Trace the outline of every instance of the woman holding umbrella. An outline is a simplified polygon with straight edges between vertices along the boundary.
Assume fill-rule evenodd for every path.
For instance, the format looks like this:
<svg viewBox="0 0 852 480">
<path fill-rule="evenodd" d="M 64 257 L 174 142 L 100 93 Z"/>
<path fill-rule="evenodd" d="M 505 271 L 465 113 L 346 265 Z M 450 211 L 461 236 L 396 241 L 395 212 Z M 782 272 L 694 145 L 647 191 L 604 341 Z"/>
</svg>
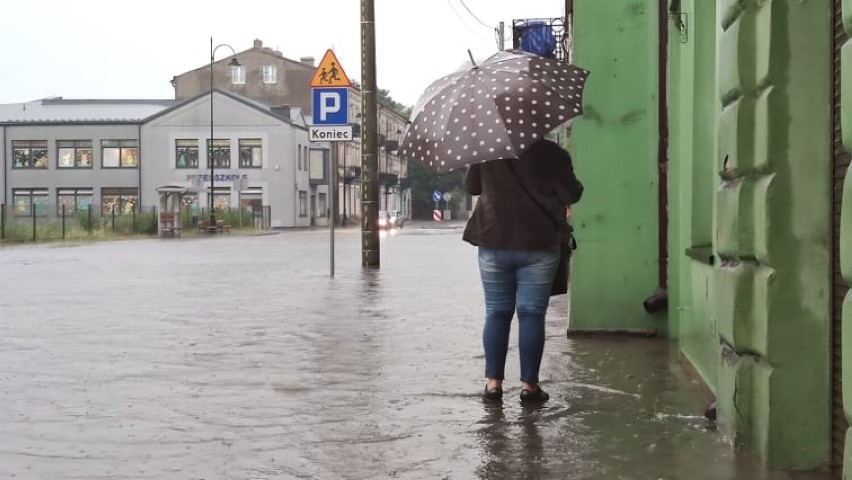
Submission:
<svg viewBox="0 0 852 480">
<path fill-rule="evenodd" d="M 544 402 L 549 396 L 538 385 L 544 342 L 544 318 L 563 243 L 569 240 L 570 232 L 565 216 L 567 206 L 579 200 L 583 187 L 574 175 L 570 155 L 553 142 L 545 139 L 546 134 L 582 112 L 582 91 L 589 72 L 558 60 L 515 50 L 499 52 L 478 65 L 471 59 L 471 67 L 443 77 L 430 85 L 414 107 L 412 120 L 403 139 L 400 152 L 404 157 L 417 159 L 439 172 L 469 167 L 466 183 L 469 194 L 479 195 L 479 201 L 464 233 L 464 240 L 478 247 L 479 265 L 486 305 L 483 339 L 486 361 L 485 399 L 502 399 L 505 361 L 512 318 L 517 311 L 519 326 L 522 402 Z"/>
<path fill-rule="evenodd" d="M 570 155 L 552 141 L 541 139 L 517 159 L 504 159 L 471 166 L 466 179 L 466 188 L 471 195 L 479 195 L 479 200 L 463 235 L 464 240 L 478 247 L 479 269 L 485 297 L 486 313 L 483 334 L 486 384 L 484 395 L 487 400 L 502 399 L 502 385 L 512 319 L 517 312 L 519 331 L 520 378 L 522 387 L 520 398 L 523 403 L 545 401 L 550 397 L 539 385 L 539 372 L 545 340 L 545 315 L 551 293 L 551 287 L 560 259 L 560 247 L 571 235 L 565 214 L 567 206 L 578 201 L 584 188 L 574 174 Z"/>
</svg>

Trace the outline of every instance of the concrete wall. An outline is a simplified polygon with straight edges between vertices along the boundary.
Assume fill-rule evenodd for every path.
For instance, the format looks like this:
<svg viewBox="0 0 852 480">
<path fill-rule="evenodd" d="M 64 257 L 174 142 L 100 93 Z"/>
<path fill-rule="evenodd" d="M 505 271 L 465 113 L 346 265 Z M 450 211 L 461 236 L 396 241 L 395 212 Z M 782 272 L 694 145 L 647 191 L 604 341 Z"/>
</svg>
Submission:
<svg viewBox="0 0 852 480">
<path fill-rule="evenodd" d="M 658 82 L 657 2 L 653 0 L 610 1 L 590 0 L 575 0 L 575 63 L 591 71 L 584 93 L 584 115 L 575 120 L 573 127 L 572 150 L 577 175 L 586 187 L 583 199 L 572 211 L 579 246 L 572 261 L 572 309 L 569 330 L 630 329 L 638 328 L 666 330 L 665 312 L 654 316 L 645 313 L 642 303 L 654 290 L 657 284 L 657 155 L 658 131 L 657 100 Z"/>
</svg>

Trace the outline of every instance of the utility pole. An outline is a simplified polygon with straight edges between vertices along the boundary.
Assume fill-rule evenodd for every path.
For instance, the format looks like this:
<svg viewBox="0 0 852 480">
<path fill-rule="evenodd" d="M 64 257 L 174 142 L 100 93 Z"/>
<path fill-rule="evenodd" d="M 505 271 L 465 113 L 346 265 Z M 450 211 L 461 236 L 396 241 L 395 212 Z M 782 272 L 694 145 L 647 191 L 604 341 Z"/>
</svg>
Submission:
<svg viewBox="0 0 852 480">
<path fill-rule="evenodd" d="M 505 48 L 505 23 L 501 20 L 497 29 L 497 36 L 498 50 L 502 52 Z"/>
<path fill-rule="evenodd" d="M 377 95 L 375 41 L 375 19 L 374 0 L 361 0 L 362 88 L 362 171 L 361 175 L 362 193 L 362 267 L 380 267 L 380 251 L 378 219 L 378 160 L 377 137 Z"/>
</svg>

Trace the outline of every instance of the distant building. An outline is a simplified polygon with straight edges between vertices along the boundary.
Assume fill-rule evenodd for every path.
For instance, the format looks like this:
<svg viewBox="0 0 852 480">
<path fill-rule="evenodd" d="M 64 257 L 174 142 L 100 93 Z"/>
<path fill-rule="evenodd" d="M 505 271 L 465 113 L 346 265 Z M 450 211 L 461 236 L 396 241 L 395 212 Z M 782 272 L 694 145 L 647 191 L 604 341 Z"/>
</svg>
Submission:
<svg viewBox="0 0 852 480">
<path fill-rule="evenodd" d="M 312 109 L 310 81 L 316 70 L 315 57 L 306 56 L 297 61 L 284 57 L 280 51 L 264 46 L 262 40 L 255 40 L 251 48 L 217 60 L 213 65 L 213 88 L 229 91 L 275 107 L 299 108 L 311 123 Z M 408 119 L 383 105 L 379 105 L 378 111 L 380 210 L 401 210 L 408 212 L 408 192 L 401 191 L 399 181 L 407 177 L 407 164 L 396 153 L 396 148 L 403 135 Z M 360 202 L 361 148 L 360 135 L 354 141 L 339 144 L 337 152 L 338 180 L 338 212 L 345 212 L 348 218 L 360 216 Z M 210 64 L 174 76 L 172 80 L 176 100 L 187 99 L 209 91 L 211 87 Z M 354 84 L 349 93 L 349 118 L 359 132 L 361 113 L 361 93 L 358 85 Z M 235 67 L 228 65 L 235 56 L 240 65 Z M 330 148 L 329 144 L 316 144 L 315 147 Z M 351 77 L 352 70 L 346 73 Z"/>
<path fill-rule="evenodd" d="M 0 106 L 0 182 L 3 201 L 10 215 L 29 216 L 35 207 L 36 215 L 51 216 L 66 212 L 91 208 L 100 213 L 124 215 L 158 206 L 158 190 L 165 188 L 180 189 L 184 203 L 204 212 L 212 196 L 216 210 L 242 209 L 266 216 L 264 223 L 273 227 L 297 227 L 325 221 L 327 186 L 311 184 L 309 169 L 313 157 L 324 155 L 324 150 L 309 151 L 307 123 L 298 109 L 273 108 L 232 93 L 217 90 L 213 95 L 214 129 L 212 143 L 210 137 L 210 92 L 183 100 L 70 100 L 54 98 Z M 214 161 L 212 193 L 210 162 Z"/>
</svg>

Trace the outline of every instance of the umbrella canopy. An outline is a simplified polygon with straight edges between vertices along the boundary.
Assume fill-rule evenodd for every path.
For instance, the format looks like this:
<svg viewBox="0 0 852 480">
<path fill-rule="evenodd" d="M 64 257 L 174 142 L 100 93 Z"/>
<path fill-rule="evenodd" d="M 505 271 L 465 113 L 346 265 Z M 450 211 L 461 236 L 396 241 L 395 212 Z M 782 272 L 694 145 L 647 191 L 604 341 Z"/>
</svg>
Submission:
<svg viewBox="0 0 852 480">
<path fill-rule="evenodd" d="M 540 57 L 523 51 L 512 50 L 499 52 L 478 65 L 451 74 L 433 82 L 419 99 L 412 112 L 412 119 L 401 142 L 400 153 L 403 157 L 417 159 L 438 172 L 444 172 L 469 165 L 495 159 L 518 157 L 536 141 L 558 126 L 582 113 L 582 92 L 589 72 L 559 60 Z"/>
</svg>

